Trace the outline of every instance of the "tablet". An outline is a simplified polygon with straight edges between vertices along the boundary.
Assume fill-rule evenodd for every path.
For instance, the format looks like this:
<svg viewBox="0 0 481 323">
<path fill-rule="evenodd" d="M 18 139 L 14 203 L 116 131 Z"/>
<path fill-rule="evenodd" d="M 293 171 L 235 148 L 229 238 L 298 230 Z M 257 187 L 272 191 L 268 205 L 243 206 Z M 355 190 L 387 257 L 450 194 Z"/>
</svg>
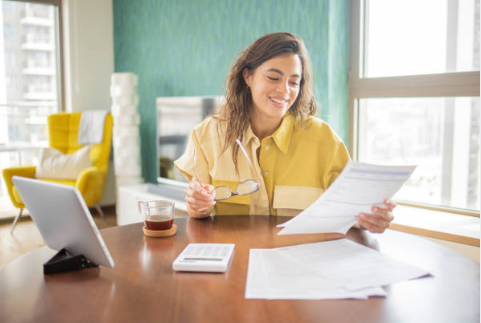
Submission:
<svg viewBox="0 0 481 323">
<path fill-rule="evenodd" d="M 45 181 L 14 176 L 12 180 L 32 218 L 47 245 L 54 250 L 66 249 L 72 255 L 83 255 L 92 262 L 108 267 L 114 267 L 114 262 L 106 246 L 83 198 L 77 188 L 67 185 L 53 183 Z"/>
</svg>

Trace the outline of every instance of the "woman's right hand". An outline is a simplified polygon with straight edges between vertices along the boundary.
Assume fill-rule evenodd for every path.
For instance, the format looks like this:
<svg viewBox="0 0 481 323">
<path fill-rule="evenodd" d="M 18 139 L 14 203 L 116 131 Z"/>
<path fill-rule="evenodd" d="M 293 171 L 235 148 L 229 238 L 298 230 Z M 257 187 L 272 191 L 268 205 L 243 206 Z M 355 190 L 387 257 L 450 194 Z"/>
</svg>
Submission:
<svg viewBox="0 0 481 323">
<path fill-rule="evenodd" d="M 212 212 L 215 204 L 213 191 L 214 187 L 211 185 L 205 184 L 201 184 L 198 180 L 194 179 L 189 184 L 185 192 L 185 202 L 186 200 L 188 214 L 192 217 L 201 218 L 209 216 Z"/>
</svg>

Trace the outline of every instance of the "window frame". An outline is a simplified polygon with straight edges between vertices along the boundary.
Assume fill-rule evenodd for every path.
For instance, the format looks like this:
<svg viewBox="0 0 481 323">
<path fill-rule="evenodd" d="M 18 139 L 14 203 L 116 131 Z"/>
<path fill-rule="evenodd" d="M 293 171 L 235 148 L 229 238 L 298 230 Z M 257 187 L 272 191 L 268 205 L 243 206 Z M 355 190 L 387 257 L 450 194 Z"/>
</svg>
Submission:
<svg viewBox="0 0 481 323">
<path fill-rule="evenodd" d="M 406 97 L 413 98 L 436 97 L 480 97 L 480 71 L 414 75 L 365 78 L 361 77 L 363 65 L 362 60 L 365 31 L 364 19 L 366 15 L 365 11 L 367 0 L 351 0 L 350 5 L 350 64 L 349 87 L 349 139 L 348 144 L 350 155 L 354 160 L 358 160 L 360 140 L 360 122 L 361 118 L 358 100 L 365 98 L 399 98 Z M 399 201 L 399 204 L 474 216 L 480 217 L 479 212 L 451 207 L 446 207 L 407 201 Z"/>
</svg>

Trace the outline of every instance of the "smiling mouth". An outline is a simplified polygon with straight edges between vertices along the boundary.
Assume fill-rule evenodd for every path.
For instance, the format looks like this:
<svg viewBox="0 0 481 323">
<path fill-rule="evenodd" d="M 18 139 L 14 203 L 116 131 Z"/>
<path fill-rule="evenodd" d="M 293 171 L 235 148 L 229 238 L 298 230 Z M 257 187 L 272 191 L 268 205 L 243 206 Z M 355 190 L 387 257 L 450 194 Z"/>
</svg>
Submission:
<svg viewBox="0 0 481 323">
<path fill-rule="evenodd" d="M 282 104 L 283 105 L 287 103 L 287 100 L 275 99 L 276 98 L 271 98 L 269 99 L 275 103 L 280 104 Z"/>
</svg>

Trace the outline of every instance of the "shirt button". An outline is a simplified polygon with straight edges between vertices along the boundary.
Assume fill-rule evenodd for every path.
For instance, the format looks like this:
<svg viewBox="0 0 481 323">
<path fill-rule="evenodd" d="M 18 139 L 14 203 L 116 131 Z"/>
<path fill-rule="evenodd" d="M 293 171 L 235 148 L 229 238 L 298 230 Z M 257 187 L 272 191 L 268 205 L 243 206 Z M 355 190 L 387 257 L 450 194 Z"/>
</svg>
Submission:
<svg viewBox="0 0 481 323">
<path fill-rule="evenodd" d="M 266 146 L 265 149 L 268 150 L 269 150 L 269 146 Z"/>
<path fill-rule="evenodd" d="M 268 172 L 264 172 L 264 175 L 267 176 L 268 176 Z"/>
</svg>

